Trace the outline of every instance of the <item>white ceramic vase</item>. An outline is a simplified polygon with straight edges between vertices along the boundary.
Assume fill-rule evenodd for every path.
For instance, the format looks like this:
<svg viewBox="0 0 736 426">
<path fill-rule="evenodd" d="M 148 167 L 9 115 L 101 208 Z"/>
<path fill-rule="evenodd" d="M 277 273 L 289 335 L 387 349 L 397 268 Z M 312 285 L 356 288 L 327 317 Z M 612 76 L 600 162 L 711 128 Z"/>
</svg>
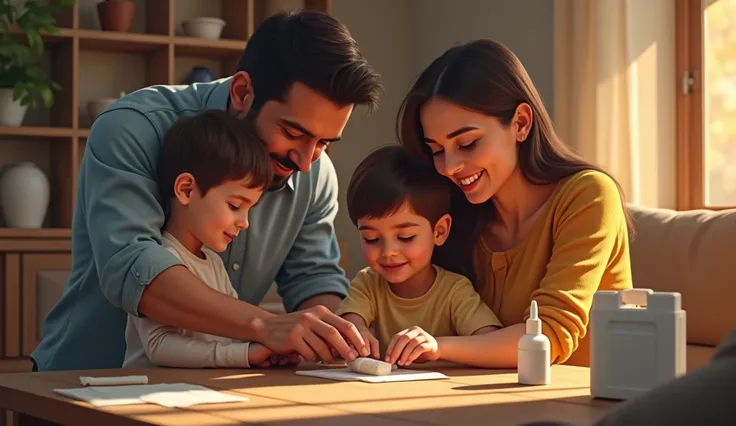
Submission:
<svg viewBox="0 0 736 426">
<path fill-rule="evenodd" d="M 21 125 L 27 110 L 27 105 L 21 105 L 20 103 L 13 100 L 13 90 L 8 88 L 0 88 L 0 126 L 17 127 Z"/>
<path fill-rule="evenodd" d="M 41 228 L 49 206 L 50 191 L 49 183 L 45 174 L 32 162 L 21 162 L 7 169 L 0 179 L 0 202 L 6 226 L 13 228 Z"/>
</svg>

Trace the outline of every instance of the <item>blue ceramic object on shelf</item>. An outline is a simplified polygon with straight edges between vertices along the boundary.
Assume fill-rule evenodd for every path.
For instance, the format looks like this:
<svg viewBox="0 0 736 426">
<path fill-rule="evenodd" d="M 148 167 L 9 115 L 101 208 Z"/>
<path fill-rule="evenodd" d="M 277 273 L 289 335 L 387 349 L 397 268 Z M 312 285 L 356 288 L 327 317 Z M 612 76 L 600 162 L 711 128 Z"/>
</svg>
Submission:
<svg viewBox="0 0 736 426">
<path fill-rule="evenodd" d="M 199 66 L 195 66 L 188 75 L 186 79 L 186 84 L 201 83 L 205 83 L 213 81 L 215 78 L 213 74 L 207 67 Z"/>
</svg>

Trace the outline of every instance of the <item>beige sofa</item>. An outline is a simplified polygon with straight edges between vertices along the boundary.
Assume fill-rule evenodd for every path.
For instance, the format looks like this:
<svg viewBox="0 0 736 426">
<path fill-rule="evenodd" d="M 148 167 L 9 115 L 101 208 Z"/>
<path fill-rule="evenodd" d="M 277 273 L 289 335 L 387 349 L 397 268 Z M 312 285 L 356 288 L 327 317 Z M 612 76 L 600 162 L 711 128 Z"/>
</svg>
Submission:
<svg viewBox="0 0 736 426">
<path fill-rule="evenodd" d="M 687 316 L 687 335 L 688 347 L 687 356 L 688 372 L 707 363 L 717 346 L 736 325 L 736 239 L 736 209 L 717 211 L 702 210 L 678 211 L 651 208 L 629 205 L 636 233 L 631 243 L 630 251 L 634 286 L 640 288 L 650 288 L 656 291 L 671 291 L 681 293 L 683 307 Z"/>
</svg>

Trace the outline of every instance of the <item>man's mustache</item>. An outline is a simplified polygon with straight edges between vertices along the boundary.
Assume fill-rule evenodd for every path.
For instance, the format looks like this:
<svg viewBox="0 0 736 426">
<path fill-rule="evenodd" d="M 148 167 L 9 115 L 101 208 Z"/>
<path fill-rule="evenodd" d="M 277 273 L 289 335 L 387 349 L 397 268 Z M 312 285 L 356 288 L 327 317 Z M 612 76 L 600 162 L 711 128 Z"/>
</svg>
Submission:
<svg viewBox="0 0 736 426">
<path fill-rule="evenodd" d="M 296 171 L 300 170 L 299 169 L 298 167 L 290 158 L 286 157 L 280 157 L 273 154 L 272 153 L 271 158 L 278 162 L 281 166 L 289 170 Z"/>
</svg>

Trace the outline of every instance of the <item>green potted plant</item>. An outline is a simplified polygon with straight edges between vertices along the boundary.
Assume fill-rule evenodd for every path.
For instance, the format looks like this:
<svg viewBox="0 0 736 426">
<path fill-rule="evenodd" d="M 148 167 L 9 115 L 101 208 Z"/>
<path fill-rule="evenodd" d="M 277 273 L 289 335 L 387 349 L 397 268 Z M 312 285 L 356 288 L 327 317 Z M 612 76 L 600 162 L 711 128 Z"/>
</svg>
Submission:
<svg viewBox="0 0 736 426">
<path fill-rule="evenodd" d="M 62 9 L 73 6 L 75 0 L 49 0 L 42 4 L 37 0 L 0 0 L 0 125 L 9 126 L 20 126 L 28 107 L 35 108 L 41 101 L 44 107 L 50 108 L 54 101 L 54 92 L 62 89 L 59 84 L 52 79 L 40 63 L 44 48 L 43 33 L 58 34 L 59 32 L 54 15 Z"/>
</svg>

